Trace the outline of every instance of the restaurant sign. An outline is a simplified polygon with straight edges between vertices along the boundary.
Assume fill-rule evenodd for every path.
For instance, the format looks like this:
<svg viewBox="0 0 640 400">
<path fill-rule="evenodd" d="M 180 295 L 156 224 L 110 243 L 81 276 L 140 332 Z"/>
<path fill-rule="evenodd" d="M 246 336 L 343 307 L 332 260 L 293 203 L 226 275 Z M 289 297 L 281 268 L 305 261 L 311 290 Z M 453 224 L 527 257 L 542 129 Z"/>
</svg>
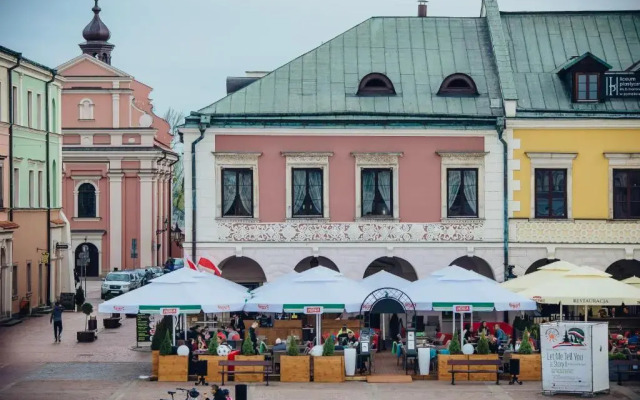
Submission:
<svg viewBox="0 0 640 400">
<path fill-rule="evenodd" d="M 321 306 L 305 306 L 304 309 L 304 314 L 322 314 L 324 310 L 325 309 Z"/>
<path fill-rule="evenodd" d="M 454 305 L 453 308 L 453 312 L 458 313 L 472 313 L 472 306 L 470 305 Z"/>
<path fill-rule="evenodd" d="M 181 309 L 174 307 L 170 308 L 160 308 L 160 314 L 163 315 L 178 315 Z"/>
<path fill-rule="evenodd" d="M 631 73 L 607 73 L 605 76 L 605 96 L 609 98 L 640 98 L 640 75 Z"/>
<path fill-rule="evenodd" d="M 136 343 L 144 343 L 151 342 L 152 335 L 150 315 L 148 314 L 136 314 Z"/>
</svg>

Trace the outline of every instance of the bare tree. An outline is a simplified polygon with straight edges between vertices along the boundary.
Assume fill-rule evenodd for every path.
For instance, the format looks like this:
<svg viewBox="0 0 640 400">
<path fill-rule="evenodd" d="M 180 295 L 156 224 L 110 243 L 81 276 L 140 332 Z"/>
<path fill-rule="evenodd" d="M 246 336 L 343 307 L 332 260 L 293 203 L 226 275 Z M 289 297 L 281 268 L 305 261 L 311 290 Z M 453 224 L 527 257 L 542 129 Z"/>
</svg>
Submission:
<svg viewBox="0 0 640 400">
<path fill-rule="evenodd" d="M 173 137 L 171 145 L 172 149 L 177 153 L 179 158 L 174 167 L 172 186 L 172 220 L 184 229 L 184 185 L 183 162 L 183 147 L 177 129 L 179 125 L 183 123 L 185 114 L 170 107 L 165 113 L 163 118 L 170 124 L 170 132 Z"/>
</svg>

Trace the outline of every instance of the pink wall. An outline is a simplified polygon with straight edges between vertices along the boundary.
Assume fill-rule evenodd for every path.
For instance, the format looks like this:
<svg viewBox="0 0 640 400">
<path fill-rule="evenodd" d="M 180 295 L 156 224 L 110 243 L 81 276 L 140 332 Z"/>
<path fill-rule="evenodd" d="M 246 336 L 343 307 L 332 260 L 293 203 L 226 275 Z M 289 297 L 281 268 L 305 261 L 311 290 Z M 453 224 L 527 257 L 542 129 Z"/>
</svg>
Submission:
<svg viewBox="0 0 640 400">
<path fill-rule="evenodd" d="M 334 152 L 333 156 L 329 158 L 330 204 L 331 220 L 337 222 L 349 222 L 355 219 L 355 159 L 350 153 L 355 152 L 401 152 L 405 154 L 399 158 L 399 177 L 400 217 L 402 222 L 435 222 L 441 219 L 441 159 L 435 152 L 440 151 L 483 151 L 483 137 L 464 138 L 430 137 L 321 137 L 317 136 L 303 137 L 275 136 L 228 136 L 218 135 L 216 139 L 216 151 L 229 151 L 262 152 L 259 162 L 259 186 L 260 218 L 261 222 L 282 222 L 285 218 L 286 191 L 285 184 L 286 161 L 280 152 L 287 151 L 301 151 Z"/>
<path fill-rule="evenodd" d="M 62 100 L 63 105 L 62 108 L 63 128 L 75 128 L 82 127 L 86 128 L 109 127 L 113 127 L 113 111 L 112 98 L 110 93 L 90 93 L 78 94 L 66 92 Z M 79 120 L 79 102 L 86 98 L 90 99 L 94 104 L 94 120 Z"/>
<path fill-rule="evenodd" d="M 115 76 L 114 73 L 91 62 L 83 60 L 68 68 L 63 71 L 63 75 L 68 76 Z"/>
<path fill-rule="evenodd" d="M 9 125 L 4 123 L 0 122 L 0 156 L 7 157 L 7 161 L 5 161 L 4 167 L 2 170 L 3 175 L 2 178 L 3 185 L 2 190 L 3 208 L 9 208 L 9 179 L 10 181 L 9 173 L 10 169 L 8 160 L 9 150 Z M 5 212 L 0 215 L 0 220 L 7 220 Z"/>
<path fill-rule="evenodd" d="M 132 239 L 136 237 L 138 244 L 138 257 L 140 257 L 140 250 L 141 246 L 151 246 L 151 243 L 141 243 L 140 238 L 140 190 L 139 179 L 137 175 L 132 173 L 126 173 L 123 182 L 123 197 L 122 202 L 124 219 L 129 222 L 123 225 L 123 236 L 122 251 L 126 265 L 121 265 L 120 268 L 123 269 L 127 268 L 140 267 L 140 259 L 133 260 L 130 256 Z M 151 230 L 151 227 L 146 228 Z"/>
</svg>

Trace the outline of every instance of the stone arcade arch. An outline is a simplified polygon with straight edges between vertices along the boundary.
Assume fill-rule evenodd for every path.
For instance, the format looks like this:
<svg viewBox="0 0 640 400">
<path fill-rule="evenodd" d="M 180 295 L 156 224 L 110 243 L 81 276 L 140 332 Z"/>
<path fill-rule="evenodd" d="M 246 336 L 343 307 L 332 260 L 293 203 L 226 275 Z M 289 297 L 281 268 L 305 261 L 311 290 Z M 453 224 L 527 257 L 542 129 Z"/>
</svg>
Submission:
<svg viewBox="0 0 640 400">
<path fill-rule="evenodd" d="M 243 285 L 250 289 L 255 288 L 266 282 L 266 277 L 263 269 L 257 262 L 250 258 L 246 257 L 242 257 L 232 256 L 222 261 L 219 265 L 219 267 L 222 273 L 222 277 Z"/>
<path fill-rule="evenodd" d="M 320 256 L 318 257 L 307 257 L 302 260 L 298 263 L 294 269 L 294 271 L 301 273 L 310 269 L 318 266 L 322 266 L 328 268 L 337 272 L 341 272 L 340 271 L 336 264 L 331 260 L 325 257 Z"/>
<path fill-rule="evenodd" d="M 362 277 L 365 278 L 382 270 L 408 280 L 412 282 L 418 279 L 414 268 L 410 263 L 403 259 L 398 257 L 380 257 L 369 264 Z"/>
<path fill-rule="evenodd" d="M 471 257 L 467 256 L 463 256 L 453 261 L 450 265 L 455 265 L 475 272 L 479 274 L 489 278 L 495 280 L 493 270 L 489 264 L 483 259 L 479 257 L 475 256 Z"/>
</svg>

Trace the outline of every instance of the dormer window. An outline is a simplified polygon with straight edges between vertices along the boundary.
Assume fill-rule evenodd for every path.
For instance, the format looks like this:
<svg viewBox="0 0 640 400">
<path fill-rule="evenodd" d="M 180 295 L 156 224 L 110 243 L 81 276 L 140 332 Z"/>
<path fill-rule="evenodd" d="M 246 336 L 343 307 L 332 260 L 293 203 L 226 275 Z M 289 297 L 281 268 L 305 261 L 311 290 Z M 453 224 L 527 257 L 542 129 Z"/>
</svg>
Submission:
<svg viewBox="0 0 640 400">
<path fill-rule="evenodd" d="M 390 79 L 385 75 L 378 73 L 371 73 L 362 78 L 358 90 L 357 95 L 362 96 L 391 96 L 397 94 Z"/>
<path fill-rule="evenodd" d="M 443 96 L 471 96 L 478 95 L 477 86 L 471 77 L 465 74 L 457 73 L 448 76 L 443 81 L 437 94 Z"/>
<path fill-rule="evenodd" d="M 600 73 L 575 73 L 574 75 L 576 92 L 575 93 L 575 97 L 576 101 L 581 102 L 599 101 L 599 81 Z"/>
</svg>

